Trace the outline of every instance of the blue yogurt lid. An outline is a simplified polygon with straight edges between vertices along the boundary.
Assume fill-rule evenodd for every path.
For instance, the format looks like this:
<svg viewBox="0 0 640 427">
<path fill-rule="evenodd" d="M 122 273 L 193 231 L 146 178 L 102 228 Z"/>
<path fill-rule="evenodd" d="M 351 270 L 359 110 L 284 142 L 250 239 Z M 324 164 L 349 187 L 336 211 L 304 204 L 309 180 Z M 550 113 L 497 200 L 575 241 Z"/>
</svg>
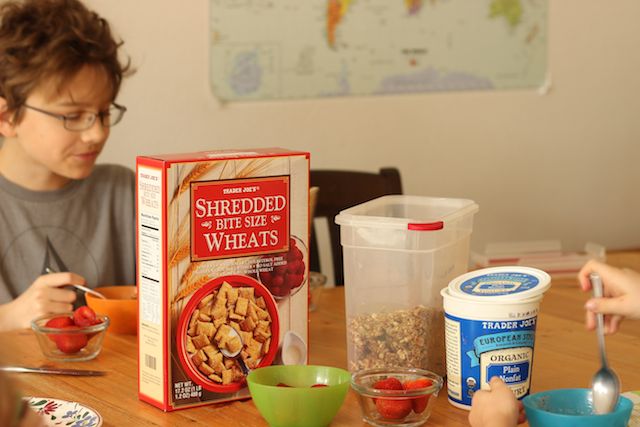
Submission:
<svg viewBox="0 0 640 427">
<path fill-rule="evenodd" d="M 550 277 L 546 272 L 534 268 L 518 266 L 503 266 L 483 269 L 467 273 L 452 280 L 448 286 L 450 294 L 461 298 L 483 300 L 490 298 L 504 300 L 526 299 L 542 295 L 550 286 Z"/>
</svg>

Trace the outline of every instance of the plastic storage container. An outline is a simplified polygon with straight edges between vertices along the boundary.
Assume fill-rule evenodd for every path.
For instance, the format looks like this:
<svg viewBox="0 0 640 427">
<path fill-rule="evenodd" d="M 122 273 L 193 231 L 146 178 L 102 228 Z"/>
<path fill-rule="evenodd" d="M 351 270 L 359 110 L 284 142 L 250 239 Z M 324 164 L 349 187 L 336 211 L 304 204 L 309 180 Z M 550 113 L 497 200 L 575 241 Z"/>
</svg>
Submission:
<svg viewBox="0 0 640 427">
<path fill-rule="evenodd" d="M 342 211 L 335 220 L 341 227 L 341 243 L 343 247 L 347 333 L 348 369 L 353 372 L 363 369 L 408 367 L 425 369 L 445 375 L 444 316 L 440 290 L 454 278 L 468 270 L 469 244 L 474 215 L 478 210 L 478 205 L 471 200 L 394 195 L 381 197 Z"/>
</svg>

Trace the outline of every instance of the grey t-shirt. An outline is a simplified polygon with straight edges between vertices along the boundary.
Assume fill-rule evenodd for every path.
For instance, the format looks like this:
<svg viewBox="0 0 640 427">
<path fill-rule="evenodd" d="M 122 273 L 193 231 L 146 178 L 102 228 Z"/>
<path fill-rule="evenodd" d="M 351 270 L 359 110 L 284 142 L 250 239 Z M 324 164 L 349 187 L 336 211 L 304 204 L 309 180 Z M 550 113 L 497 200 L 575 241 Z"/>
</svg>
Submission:
<svg viewBox="0 0 640 427">
<path fill-rule="evenodd" d="M 91 175 L 85 179 L 71 182 L 62 189 L 53 191 L 30 191 L 10 182 L 0 175 L 0 304 L 11 301 L 27 289 L 48 266 L 52 271 L 71 271 L 84 277 L 89 287 L 135 284 L 135 177 L 130 169 L 116 165 L 97 165 Z"/>
</svg>

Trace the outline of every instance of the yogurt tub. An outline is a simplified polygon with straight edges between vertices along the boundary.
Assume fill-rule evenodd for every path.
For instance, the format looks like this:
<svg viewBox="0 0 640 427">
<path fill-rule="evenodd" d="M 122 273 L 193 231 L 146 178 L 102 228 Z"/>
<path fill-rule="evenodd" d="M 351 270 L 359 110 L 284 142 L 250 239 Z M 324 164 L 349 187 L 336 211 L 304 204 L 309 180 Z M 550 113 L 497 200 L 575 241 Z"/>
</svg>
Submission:
<svg viewBox="0 0 640 427">
<path fill-rule="evenodd" d="M 451 281 L 447 287 L 441 290 L 445 314 L 445 332 L 448 399 L 452 405 L 465 409 L 470 409 L 473 393 L 480 389 L 487 389 L 490 378 L 498 375 L 512 390 L 518 399 L 529 394 L 533 361 L 536 323 L 539 305 L 544 293 L 550 286 L 550 276 L 541 270 L 518 266 L 506 266 L 478 270 L 460 276 Z"/>
</svg>

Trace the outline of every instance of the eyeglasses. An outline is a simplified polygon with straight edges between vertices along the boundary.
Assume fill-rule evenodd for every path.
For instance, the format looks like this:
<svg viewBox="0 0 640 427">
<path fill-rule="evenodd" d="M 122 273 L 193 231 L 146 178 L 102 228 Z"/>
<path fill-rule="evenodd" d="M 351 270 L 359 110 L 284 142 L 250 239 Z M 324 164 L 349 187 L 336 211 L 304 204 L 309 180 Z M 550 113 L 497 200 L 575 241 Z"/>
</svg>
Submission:
<svg viewBox="0 0 640 427">
<path fill-rule="evenodd" d="M 76 114 L 66 115 L 58 114 L 28 105 L 23 103 L 24 107 L 55 118 L 62 121 L 65 129 L 72 131 L 83 131 L 92 127 L 99 116 L 102 127 L 110 127 L 115 125 L 120 122 L 124 114 L 128 110 L 124 106 L 113 103 L 107 110 L 97 113 L 87 111 L 83 111 Z"/>
</svg>

